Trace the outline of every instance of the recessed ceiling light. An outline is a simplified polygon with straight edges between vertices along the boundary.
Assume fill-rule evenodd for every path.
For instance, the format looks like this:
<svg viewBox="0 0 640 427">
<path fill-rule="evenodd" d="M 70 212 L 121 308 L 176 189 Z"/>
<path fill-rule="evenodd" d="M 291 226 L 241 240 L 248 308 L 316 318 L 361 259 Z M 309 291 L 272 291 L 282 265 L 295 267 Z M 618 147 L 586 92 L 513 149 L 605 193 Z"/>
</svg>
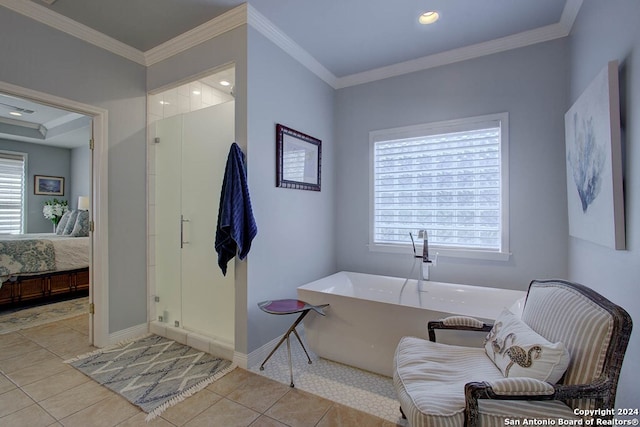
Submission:
<svg viewBox="0 0 640 427">
<path fill-rule="evenodd" d="M 160 101 L 160 104 L 163 105 L 169 105 L 170 103 L 166 101 Z"/>
<path fill-rule="evenodd" d="M 420 15 L 418 20 L 420 24 L 426 25 L 434 23 L 439 19 L 439 13 L 435 11 L 429 11 Z"/>
<path fill-rule="evenodd" d="M 221 84 L 219 85 L 225 86 L 229 86 L 230 84 L 231 83 L 225 80 L 223 80 L 219 82 Z"/>
<path fill-rule="evenodd" d="M 22 116 L 22 113 L 14 111 L 12 111 L 8 113 L 11 115 L 16 116 Z"/>
<path fill-rule="evenodd" d="M 199 91 L 195 90 L 191 92 L 193 93 L 192 94 L 196 95 L 200 95 L 202 93 Z"/>
</svg>

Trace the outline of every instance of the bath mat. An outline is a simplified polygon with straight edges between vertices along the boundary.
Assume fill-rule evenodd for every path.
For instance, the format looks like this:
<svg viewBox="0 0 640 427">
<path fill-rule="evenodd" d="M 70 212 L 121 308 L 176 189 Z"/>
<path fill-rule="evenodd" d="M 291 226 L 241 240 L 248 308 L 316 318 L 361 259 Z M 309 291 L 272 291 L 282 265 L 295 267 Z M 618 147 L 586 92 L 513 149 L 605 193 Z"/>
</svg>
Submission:
<svg viewBox="0 0 640 427">
<path fill-rule="evenodd" d="M 157 335 L 150 335 L 106 349 L 102 349 L 65 361 L 72 366 L 102 385 L 119 394 L 147 413 L 147 421 L 156 417 L 165 410 L 195 393 L 234 369 L 235 365 L 228 361 Z"/>
<path fill-rule="evenodd" d="M 85 314 L 88 313 L 89 301 L 89 297 L 84 297 L 75 299 L 23 309 L 12 309 L 5 311 L 0 314 L 0 334 L 3 334 L 23 329 L 41 325 Z"/>
</svg>

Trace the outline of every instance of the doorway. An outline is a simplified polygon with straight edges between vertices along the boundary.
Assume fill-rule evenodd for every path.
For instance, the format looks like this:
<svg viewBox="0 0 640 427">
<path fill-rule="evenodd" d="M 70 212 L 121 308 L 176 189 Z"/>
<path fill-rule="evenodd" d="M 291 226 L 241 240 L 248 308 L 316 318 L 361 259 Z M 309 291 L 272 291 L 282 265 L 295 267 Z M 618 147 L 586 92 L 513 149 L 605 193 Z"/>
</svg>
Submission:
<svg viewBox="0 0 640 427">
<path fill-rule="evenodd" d="M 41 92 L 0 81 L 0 93 L 21 99 L 50 106 L 89 117 L 93 149 L 90 149 L 90 160 L 89 171 L 90 177 L 89 194 L 90 206 L 89 204 L 90 220 L 93 224 L 93 230 L 90 234 L 89 255 L 89 298 L 92 309 L 89 315 L 89 339 L 91 344 L 98 347 L 102 347 L 109 344 L 108 323 L 108 258 L 107 235 L 108 228 L 107 219 L 107 110 Z"/>
</svg>

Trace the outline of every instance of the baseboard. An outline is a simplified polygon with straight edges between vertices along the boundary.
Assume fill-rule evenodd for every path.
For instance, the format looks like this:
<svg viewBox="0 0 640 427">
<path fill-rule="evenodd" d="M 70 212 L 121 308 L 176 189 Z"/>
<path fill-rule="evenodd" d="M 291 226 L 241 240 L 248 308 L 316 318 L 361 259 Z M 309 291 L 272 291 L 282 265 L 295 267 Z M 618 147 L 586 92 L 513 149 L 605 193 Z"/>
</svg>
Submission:
<svg viewBox="0 0 640 427">
<path fill-rule="evenodd" d="M 266 343 L 257 349 L 245 356 L 246 358 L 246 363 L 249 368 L 253 367 L 257 365 L 261 364 L 271 351 L 278 343 L 282 338 L 281 334 L 270 341 Z"/>
<path fill-rule="evenodd" d="M 282 337 L 283 336 L 279 336 L 266 343 L 262 346 L 254 351 L 248 354 L 246 354 L 235 351 L 233 357 L 233 362 L 239 367 L 245 369 L 250 369 L 256 366 L 261 363 L 266 358 L 269 353 L 277 344 Z"/>
<path fill-rule="evenodd" d="M 137 325 L 126 329 L 109 334 L 109 345 L 113 345 L 121 342 L 130 340 L 146 334 L 149 332 L 148 323 Z"/>
<path fill-rule="evenodd" d="M 234 354 L 233 359 L 233 363 L 239 367 L 244 369 L 248 369 L 248 355 L 241 353 L 240 353 L 236 351 Z"/>
<path fill-rule="evenodd" d="M 281 334 L 252 352 L 248 354 L 241 353 L 237 351 L 233 353 L 233 362 L 243 369 L 249 369 L 260 364 L 277 344 L 283 336 Z M 130 340 L 149 333 L 149 325 L 145 323 L 116 332 L 109 335 L 109 345 L 117 344 L 117 343 Z M 153 332 L 163 336 L 165 335 L 154 330 Z"/>
</svg>

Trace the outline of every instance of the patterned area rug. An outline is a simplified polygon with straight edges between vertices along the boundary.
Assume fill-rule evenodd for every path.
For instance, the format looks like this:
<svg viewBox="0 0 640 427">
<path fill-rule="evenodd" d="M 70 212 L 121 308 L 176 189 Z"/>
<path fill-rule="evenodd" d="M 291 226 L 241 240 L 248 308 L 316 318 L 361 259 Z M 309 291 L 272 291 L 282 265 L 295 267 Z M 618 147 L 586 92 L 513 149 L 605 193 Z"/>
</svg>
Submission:
<svg viewBox="0 0 640 427">
<path fill-rule="evenodd" d="M 97 382 L 116 392 L 147 413 L 147 421 L 151 420 L 168 408 L 197 392 L 235 368 L 230 361 L 214 357 L 209 354 L 156 335 L 151 335 L 107 349 L 103 349 L 65 361 Z"/>
<path fill-rule="evenodd" d="M 11 332 L 77 316 L 88 313 L 89 297 L 85 297 L 34 307 L 22 309 L 13 309 L 0 313 L 0 335 Z"/>
</svg>

